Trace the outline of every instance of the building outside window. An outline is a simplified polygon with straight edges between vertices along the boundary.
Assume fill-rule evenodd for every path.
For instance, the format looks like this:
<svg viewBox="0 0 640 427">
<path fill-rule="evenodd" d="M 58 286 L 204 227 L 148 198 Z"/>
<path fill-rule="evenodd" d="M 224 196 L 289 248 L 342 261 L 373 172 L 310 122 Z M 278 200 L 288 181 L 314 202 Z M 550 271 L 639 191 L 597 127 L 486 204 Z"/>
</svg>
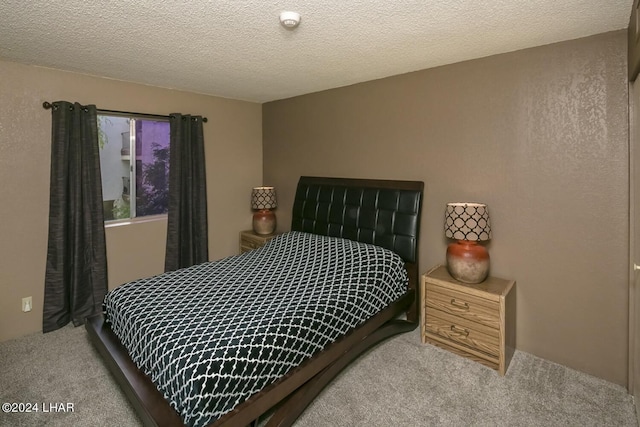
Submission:
<svg viewBox="0 0 640 427">
<path fill-rule="evenodd" d="M 124 116 L 98 115 L 98 126 L 104 211 L 105 221 L 119 220 L 166 214 L 168 207 L 169 158 L 169 143 L 170 133 L 168 120 L 148 119 Z"/>
</svg>

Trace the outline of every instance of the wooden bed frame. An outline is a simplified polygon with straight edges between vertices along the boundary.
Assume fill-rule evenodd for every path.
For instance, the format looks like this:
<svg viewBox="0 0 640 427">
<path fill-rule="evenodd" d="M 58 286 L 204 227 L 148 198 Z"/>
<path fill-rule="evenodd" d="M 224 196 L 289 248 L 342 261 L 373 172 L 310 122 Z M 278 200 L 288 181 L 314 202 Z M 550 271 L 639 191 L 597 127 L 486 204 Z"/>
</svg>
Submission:
<svg viewBox="0 0 640 427">
<path fill-rule="evenodd" d="M 277 381 L 251 397 L 213 423 L 210 427 L 256 425 L 260 416 L 276 406 L 266 426 L 291 426 L 330 381 L 346 366 L 366 351 L 389 337 L 415 329 L 419 323 L 418 249 L 423 182 L 310 177 L 300 177 L 293 209 L 292 230 L 342 237 L 379 245 L 394 250 L 403 257 L 409 276 L 409 288 L 407 293 L 366 322 L 331 344 Z M 123 345 L 105 322 L 102 314 L 87 319 L 86 328 L 93 343 L 146 426 L 183 426 L 183 420 L 168 403 L 149 378 L 136 367 Z M 406 312 L 406 320 L 399 318 Z"/>
</svg>

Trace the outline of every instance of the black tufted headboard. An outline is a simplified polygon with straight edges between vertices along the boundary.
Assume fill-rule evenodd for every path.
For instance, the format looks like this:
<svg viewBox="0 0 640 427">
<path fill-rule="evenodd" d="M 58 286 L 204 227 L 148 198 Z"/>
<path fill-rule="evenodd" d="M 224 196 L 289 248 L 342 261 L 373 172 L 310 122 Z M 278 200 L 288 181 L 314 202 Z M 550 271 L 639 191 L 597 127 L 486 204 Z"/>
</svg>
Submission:
<svg viewBox="0 0 640 427">
<path fill-rule="evenodd" d="M 298 183 L 292 214 L 291 230 L 345 238 L 366 243 L 371 243 L 394 251 L 405 260 L 409 274 L 411 288 L 418 292 L 418 251 L 420 219 L 424 184 L 418 181 L 402 181 L 312 177 L 302 176 Z M 417 316 L 417 303 L 409 317 Z"/>
</svg>

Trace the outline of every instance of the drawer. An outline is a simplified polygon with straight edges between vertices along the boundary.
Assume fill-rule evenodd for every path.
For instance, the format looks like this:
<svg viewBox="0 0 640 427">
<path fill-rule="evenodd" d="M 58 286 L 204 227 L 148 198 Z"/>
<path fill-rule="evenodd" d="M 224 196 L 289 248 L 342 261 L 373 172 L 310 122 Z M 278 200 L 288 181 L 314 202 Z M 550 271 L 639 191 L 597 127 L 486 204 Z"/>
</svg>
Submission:
<svg viewBox="0 0 640 427">
<path fill-rule="evenodd" d="M 488 300 L 472 295 L 467 294 L 450 289 L 445 289 L 433 284 L 427 283 L 426 290 L 426 306 L 432 309 L 436 309 L 448 314 L 461 317 L 461 318 L 493 328 L 500 329 L 500 302 Z"/>
<path fill-rule="evenodd" d="M 256 248 L 254 248 L 244 245 L 241 244 L 240 248 L 240 252 L 242 253 L 250 251 Z"/>
<path fill-rule="evenodd" d="M 258 235 L 249 230 L 240 233 L 239 244 L 241 253 L 249 251 L 260 248 L 268 242 L 279 235 L 281 233 L 275 233 L 267 235 Z"/>
<path fill-rule="evenodd" d="M 241 236 L 241 240 L 244 244 L 249 245 L 255 245 L 255 247 L 260 247 L 265 242 L 265 238 L 246 234 Z"/>
<path fill-rule="evenodd" d="M 498 357 L 500 353 L 500 341 L 499 330 L 468 321 L 462 318 L 448 314 L 444 312 L 437 312 L 431 309 L 426 315 L 426 321 L 424 325 L 425 333 L 431 333 L 463 345 L 482 352 L 492 356 Z"/>
<path fill-rule="evenodd" d="M 251 239 L 246 238 L 242 238 L 240 243 L 242 252 L 243 251 L 249 251 L 255 249 L 260 248 L 264 243 L 260 241 L 256 241 Z"/>
</svg>

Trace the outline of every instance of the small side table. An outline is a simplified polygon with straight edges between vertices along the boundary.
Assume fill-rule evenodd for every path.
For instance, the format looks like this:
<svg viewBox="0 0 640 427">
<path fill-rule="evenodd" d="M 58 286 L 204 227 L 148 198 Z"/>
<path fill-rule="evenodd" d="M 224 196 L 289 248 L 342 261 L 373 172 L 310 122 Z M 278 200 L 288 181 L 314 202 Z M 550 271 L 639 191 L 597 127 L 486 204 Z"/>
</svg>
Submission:
<svg viewBox="0 0 640 427">
<path fill-rule="evenodd" d="M 457 281 L 450 276 L 445 266 L 436 266 L 421 277 L 421 332 L 422 342 L 432 344 L 468 358 L 498 371 L 501 376 L 505 374 L 515 349 L 515 281 L 489 277 L 484 282 L 477 284 L 467 284 Z"/>
<path fill-rule="evenodd" d="M 240 254 L 254 249 L 260 248 L 270 240 L 282 233 L 274 233 L 266 235 L 261 235 L 256 233 L 252 230 L 245 230 L 240 233 Z"/>
</svg>

